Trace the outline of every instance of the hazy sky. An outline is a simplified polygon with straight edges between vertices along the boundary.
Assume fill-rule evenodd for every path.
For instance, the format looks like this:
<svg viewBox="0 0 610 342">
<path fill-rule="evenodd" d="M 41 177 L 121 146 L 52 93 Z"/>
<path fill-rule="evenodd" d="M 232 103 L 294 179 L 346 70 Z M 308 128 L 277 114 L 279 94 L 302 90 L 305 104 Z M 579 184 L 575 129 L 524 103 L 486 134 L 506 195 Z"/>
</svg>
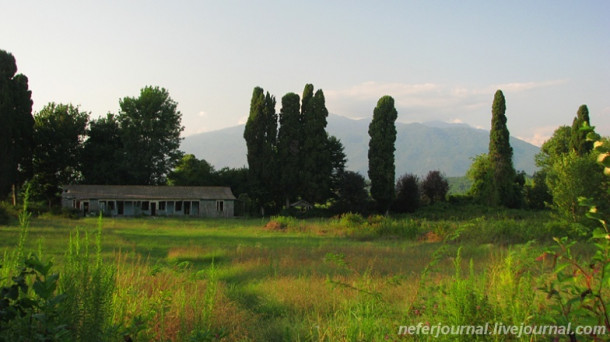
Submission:
<svg viewBox="0 0 610 342">
<path fill-rule="evenodd" d="M 354 118 L 370 117 L 379 97 L 386 94 L 394 96 L 401 122 L 422 122 L 436 120 L 465 123 L 489 130 L 493 92 L 501 88 L 506 96 L 508 124 L 511 134 L 540 145 L 560 125 L 570 125 L 580 104 L 588 104 L 592 122 L 604 136 L 610 133 L 610 1 L 315 1 L 0 1 L 0 48 L 14 54 L 20 72 L 29 77 L 36 112 L 50 101 L 72 103 L 96 117 L 119 110 L 119 98 L 138 95 L 142 86 L 153 85 L 167 88 L 183 115 L 184 135 L 232 126 L 246 121 L 253 87 L 260 86 L 277 97 L 279 112 L 281 97 L 288 92 L 301 93 L 306 82 L 324 90 L 329 112 Z"/>
</svg>

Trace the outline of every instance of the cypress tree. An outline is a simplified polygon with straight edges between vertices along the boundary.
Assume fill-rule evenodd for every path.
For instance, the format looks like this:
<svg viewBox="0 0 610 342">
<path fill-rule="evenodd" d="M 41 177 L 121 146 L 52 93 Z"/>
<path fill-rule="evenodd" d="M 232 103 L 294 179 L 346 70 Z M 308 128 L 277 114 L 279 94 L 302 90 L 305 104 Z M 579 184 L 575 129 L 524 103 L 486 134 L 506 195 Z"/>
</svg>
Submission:
<svg viewBox="0 0 610 342">
<path fill-rule="evenodd" d="M 371 195 L 378 205 L 380 210 L 387 212 L 395 196 L 395 164 L 394 157 L 396 134 L 395 122 L 397 118 L 397 112 L 394 105 L 394 99 L 387 95 L 380 98 L 374 111 L 373 117 L 368 130 L 370 138 L 368 154 L 369 166 L 368 176 L 371 181 Z"/>
<path fill-rule="evenodd" d="M 251 190 L 251 196 L 257 201 L 261 208 L 261 212 L 264 216 L 264 205 L 273 201 L 273 192 L 276 173 L 275 159 L 277 136 L 277 115 L 275 112 L 275 98 L 268 93 L 265 95 L 264 90 L 259 87 L 255 87 L 252 96 L 249 115 L 244 132 L 247 148 L 247 157 L 249 168 L 249 179 Z"/>
<path fill-rule="evenodd" d="M 288 93 L 281 99 L 282 107 L 280 111 L 279 119 L 280 125 L 278 137 L 278 164 L 280 172 L 279 179 L 281 192 L 288 208 L 291 200 L 296 198 L 300 189 L 301 169 L 301 164 L 300 159 L 302 144 L 301 138 L 300 107 L 300 100 L 299 95 L 292 93 Z"/>
<path fill-rule="evenodd" d="M 587 132 L 582 130 L 583 124 L 590 126 L 589 112 L 586 105 L 581 105 L 577 112 L 577 116 L 574 118 L 571 130 L 570 145 L 570 150 L 574 150 L 578 156 L 583 156 L 589 153 L 592 149 L 592 142 L 587 141 L 586 138 Z"/>
<path fill-rule="evenodd" d="M 516 173 L 513 166 L 512 159 L 513 151 L 509 141 L 510 135 L 506 125 L 507 119 L 505 115 L 506 107 L 504 95 L 500 89 L 495 92 L 492 108 L 492 116 L 489 147 L 489 153 L 488 153 L 493 174 L 494 196 L 492 204 L 500 204 L 513 207 L 516 200 L 516 196 L 514 186 Z"/>
</svg>

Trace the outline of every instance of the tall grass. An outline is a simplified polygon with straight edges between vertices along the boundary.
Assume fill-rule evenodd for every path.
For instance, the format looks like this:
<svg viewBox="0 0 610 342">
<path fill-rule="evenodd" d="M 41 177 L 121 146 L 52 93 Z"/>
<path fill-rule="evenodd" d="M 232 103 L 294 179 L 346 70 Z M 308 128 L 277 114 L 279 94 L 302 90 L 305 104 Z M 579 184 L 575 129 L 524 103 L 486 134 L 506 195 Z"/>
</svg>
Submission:
<svg viewBox="0 0 610 342">
<path fill-rule="evenodd" d="M 16 248 L 9 250 L 5 250 L 2 260 L 0 271 L 0 285 L 4 286 L 8 284 L 13 276 L 23 264 L 25 257 L 25 247 L 28 236 L 31 218 L 31 214 L 28 210 L 29 200 L 30 195 L 29 186 L 24 190 L 24 199 L 22 208 L 18 215 L 18 220 L 19 224 L 18 229 L 18 239 Z"/>
<path fill-rule="evenodd" d="M 112 326 L 112 296 L 115 285 L 115 272 L 113 266 L 105 264 L 102 260 L 101 238 L 102 234 L 102 219 L 101 215 L 98 219 L 97 230 L 95 236 L 95 251 L 93 255 L 90 251 L 89 233 L 85 231 L 83 238 L 78 228 L 70 235 L 67 255 L 59 282 L 59 291 L 67 295 L 63 314 L 71 325 L 71 330 L 76 341 L 102 340 L 110 333 Z"/>
</svg>

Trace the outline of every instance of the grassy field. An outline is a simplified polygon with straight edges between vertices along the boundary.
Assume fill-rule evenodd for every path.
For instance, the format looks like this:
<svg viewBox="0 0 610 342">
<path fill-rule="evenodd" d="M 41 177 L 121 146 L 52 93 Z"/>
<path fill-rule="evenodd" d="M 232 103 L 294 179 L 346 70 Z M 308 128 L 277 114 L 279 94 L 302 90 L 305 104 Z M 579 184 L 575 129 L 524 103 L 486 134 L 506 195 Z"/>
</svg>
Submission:
<svg viewBox="0 0 610 342">
<path fill-rule="evenodd" d="M 469 324 L 501 322 L 505 324 L 542 323 L 547 305 L 546 295 L 537 289 L 545 284 L 549 264 L 535 261 L 549 242 L 550 228 L 544 228 L 549 218 L 547 213 L 505 212 L 462 217 L 437 218 L 413 217 L 396 218 L 347 216 L 333 219 L 299 220 L 291 218 L 259 219 L 223 219 L 213 220 L 158 218 L 103 218 L 100 257 L 105 265 L 111 265 L 115 279 L 109 307 L 112 325 L 104 336 L 129 336 L 134 340 L 229 341 L 358 341 L 428 340 L 428 336 L 398 336 L 399 326 L 422 323 Z M 58 268 L 67 262 L 69 245 L 74 245 L 77 230 L 82 245 L 94 245 L 97 223 L 95 218 L 72 220 L 43 215 L 31 221 L 26 242 L 26 249 L 40 252 L 44 258 L 53 260 Z M 20 234 L 19 226 L 1 226 L 0 231 L 0 247 L 7 255 L 17 244 Z M 479 340 L 520 340 L 513 336 L 479 336 Z M 455 336 L 441 337 L 435 340 L 456 340 Z M 458 230 L 461 236 L 451 236 Z"/>
</svg>

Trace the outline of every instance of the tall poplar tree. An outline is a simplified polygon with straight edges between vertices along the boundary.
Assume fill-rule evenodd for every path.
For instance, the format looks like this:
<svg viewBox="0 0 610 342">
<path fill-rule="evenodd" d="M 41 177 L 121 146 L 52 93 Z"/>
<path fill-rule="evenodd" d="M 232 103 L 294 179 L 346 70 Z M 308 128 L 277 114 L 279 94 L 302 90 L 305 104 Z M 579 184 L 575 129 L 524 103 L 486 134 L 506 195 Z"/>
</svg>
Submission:
<svg viewBox="0 0 610 342">
<path fill-rule="evenodd" d="M 319 203 L 325 201 L 330 195 L 330 184 L 332 169 L 328 135 L 326 131 L 328 111 L 325 105 L 325 98 L 322 90 L 317 90 L 309 102 L 305 102 L 302 111 L 303 141 L 303 149 L 301 158 L 303 171 L 302 184 L 302 195 L 307 201 Z M 308 84 L 305 89 L 304 97 L 305 99 L 308 92 L 313 90 L 313 86 Z"/>
<path fill-rule="evenodd" d="M 28 87 L 28 78 L 21 74 L 16 74 L 17 68 L 14 56 L 4 50 L 0 50 L 0 197 L 4 197 L 13 185 L 13 189 L 31 175 L 31 165 L 33 142 L 33 134 L 34 120 L 32 116 L 32 107 L 31 92 Z"/>
<path fill-rule="evenodd" d="M 251 195 L 258 203 L 261 209 L 261 212 L 264 216 L 264 206 L 273 201 L 276 178 L 277 178 L 276 168 L 277 132 L 277 115 L 275 111 L 275 98 L 268 93 L 265 95 L 264 90 L 259 87 L 255 87 L 252 96 L 249 115 L 244 132 L 247 148 L 247 158 L 249 166 L 249 179 L 251 190 Z"/>
<path fill-rule="evenodd" d="M 278 165 L 280 172 L 279 180 L 283 199 L 287 208 L 291 201 L 297 197 L 301 188 L 301 181 L 302 171 L 300 158 L 302 146 L 302 130 L 300 116 L 300 100 L 299 95 L 292 93 L 288 93 L 281 98 L 282 105 L 279 116 L 279 120 L 280 124 L 278 136 Z"/>
<path fill-rule="evenodd" d="M 587 141 L 586 138 L 587 132 L 582 130 L 583 124 L 590 126 L 590 123 L 588 107 L 585 105 L 581 105 L 577 112 L 577 116 L 574 118 L 571 130 L 570 145 L 570 150 L 575 151 L 578 156 L 583 156 L 589 153 L 592 149 L 592 142 Z"/>
<path fill-rule="evenodd" d="M 516 174 L 512 160 L 513 151 L 509 141 L 510 135 L 506 124 L 507 120 L 505 113 L 506 109 L 505 98 L 501 90 L 497 90 L 494 96 L 494 100 L 492 106 L 492 117 L 490 134 L 489 151 L 490 164 L 492 169 L 493 177 L 494 198 L 492 204 L 500 204 L 512 207 L 516 204 L 515 181 Z"/>
<path fill-rule="evenodd" d="M 369 127 L 369 134 L 370 138 L 368 154 L 369 166 L 368 176 L 371 181 L 371 195 L 378 205 L 380 210 L 387 212 L 395 196 L 395 161 L 394 157 L 396 136 L 397 133 L 395 123 L 397 116 L 393 98 L 387 95 L 380 98 L 374 111 L 373 118 Z"/>
</svg>

